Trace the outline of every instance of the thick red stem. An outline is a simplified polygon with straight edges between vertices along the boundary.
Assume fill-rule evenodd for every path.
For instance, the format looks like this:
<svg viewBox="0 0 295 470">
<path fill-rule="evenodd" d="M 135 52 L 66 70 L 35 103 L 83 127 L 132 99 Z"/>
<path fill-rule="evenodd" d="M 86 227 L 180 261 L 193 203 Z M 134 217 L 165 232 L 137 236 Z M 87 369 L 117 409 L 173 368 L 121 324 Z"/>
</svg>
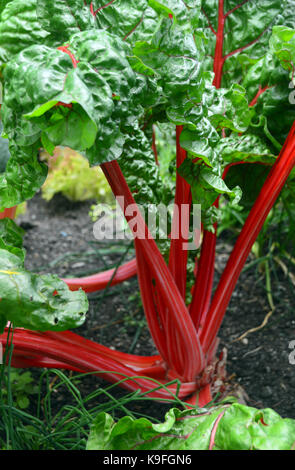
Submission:
<svg viewBox="0 0 295 470">
<path fill-rule="evenodd" d="M 180 342 L 183 346 L 184 353 L 181 359 L 182 366 L 181 371 L 177 370 L 176 364 L 169 364 L 170 368 L 175 370 L 188 380 L 193 380 L 203 370 L 205 363 L 203 354 L 197 333 L 194 327 L 184 301 L 164 260 L 138 209 L 136 218 L 138 243 L 157 285 L 159 293 L 162 297 L 171 317 L 175 330 Z M 122 208 L 128 223 L 132 222 L 132 217 L 125 214 L 127 208 L 131 205 L 136 206 L 134 199 L 126 182 L 117 161 L 102 164 L 101 166 L 115 196 L 120 196 L 124 199 Z"/>
<path fill-rule="evenodd" d="M 142 370 L 138 371 L 123 365 L 109 357 L 103 356 L 99 356 L 96 351 L 92 351 L 84 348 L 81 344 L 78 349 L 71 344 L 64 342 L 60 342 L 56 339 L 48 337 L 45 333 L 41 337 L 34 332 L 20 329 L 14 329 L 13 340 L 14 351 L 12 359 L 12 366 L 20 365 L 33 367 L 39 364 L 40 358 L 45 357 L 47 361 L 52 361 L 63 366 L 65 365 L 72 370 L 84 372 L 92 372 L 101 377 L 111 382 L 115 383 L 123 379 L 127 376 L 128 378 L 121 386 L 128 390 L 134 391 L 141 389 L 142 393 L 149 392 L 158 385 L 145 377 L 137 377 L 142 375 Z M 175 394 L 178 388 L 178 385 L 170 385 L 167 389 L 161 388 L 154 392 L 149 393 L 149 396 L 160 399 L 172 398 L 171 393 Z M 184 398 L 193 393 L 195 388 L 195 382 L 187 382 L 180 385 L 178 398 Z M 5 351 L 7 340 L 8 329 L 6 329 L 4 334 L 0 336 L 0 340 Z M 159 381 L 164 384 L 166 382 L 161 380 Z M 36 363 L 33 362 L 36 356 Z"/>
<path fill-rule="evenodd" d="M 173 216 L 172 225 L 171 240 L 169 262 L 169 267 L 178 288 L 183 298 L 185 299 L 186 293 L 187 267 L 187 262 L 188 252 L 185 246 L 188 241 L 189 227 L 189 221 L 184 220 L 184 213 L 182 206 L 186 205 L 189 209 L 191 200 L 190 195 L 190 186 L 177 171 L 176 178 L 175 208 Z M 187 152 L 180 147 L 180 137 L 183 127 L 181 126 L 176 126 L 176 164 L 178 169 L 187 156 Z"/>
<path fill-rule="evenodd" d="M 152 282 L 153 280 L 150 275 L 150 271 L 144 257 L 137 239 L 135 239 L 136 255 L 138 270 L 137 268 L 139 287 L 140 285 L 141 296 L 150 332 L 161 356 L 166 363 L 169 363 L 169 355 L 167 351 L 166 339 L 165 337 L 163 328 L 161 328 L 161 320 L 158 316 L 156 311 L 154 302 L 151 293 L 153 290 Z"/>
<path fill-rule="evenodd" d="M 216 244 L 216 226 L 214 233 L 205 231 L 202 246 L 200 259 L 198 265 L 196 279 L 193 292 L 192 301 L 190 305 L 190 311 L 192 319 L 197 330 L 199 329 L 201 323 L 201 319 L 205 317 L 208 311 L 211 299 L 214 276 Z"/>
<path fill-rule="evenodd" d="M 224 10 L 224 0 L 219 0 L 218 13 L 218 26 L 216 44 L 215 50 L 213 70 L 215 75 L 214 79 L 213 84 L 216 88 L 220 88 L 222 79 L 222 75 L 224 62 L 223 52 L 224 32 L 225 19 Z"/>
</svg>

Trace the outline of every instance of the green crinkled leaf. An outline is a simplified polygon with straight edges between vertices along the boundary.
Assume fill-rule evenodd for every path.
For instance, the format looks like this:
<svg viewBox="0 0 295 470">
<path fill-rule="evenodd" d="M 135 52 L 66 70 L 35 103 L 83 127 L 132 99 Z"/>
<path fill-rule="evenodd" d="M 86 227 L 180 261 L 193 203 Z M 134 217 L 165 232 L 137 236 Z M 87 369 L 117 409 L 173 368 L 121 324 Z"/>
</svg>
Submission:
<svg viewBox="0 0 295 470">
<path fill-rule="evenodd" d="M 295 30 L 291 28 L 284 26 L 274 26 L 272 34 L 270 41 L 270 49 L 273 54 L 277 57 L 281 64 L 283 68 L 290 71 L 290 76 L 292 77 L 294 69 L 295 42 Z"/>
<path fill-rule="evenodd" d="M 247 134 L 241 135 L 233 134 L 230 136 L 220 140 L 216 147 L 216 151 L 222 158 L 225 163 L 245 162 L 252 163 L 257 162 L 269 164 L 273 164 L 276 157 L 271 151 L 265 141 L 256 135 Z"/>
<path fill-rule="evenodd" d="M 20 258 L 22 262 L 24 262 L 25 256 L 25 251 L 22 247 L 24 231 L 22 228 L 17 225 L 9 218 L 1 219 L 0 228 L 0 249 L 6 250 L 9 252 L 14 254 Z"/>
<path fill-rule="evenodd" d="M 94 30 L 75 34 L 69 41 L 66 52 L 41 45 L 33 46 L 22 52 L 7 64 L 4 75 L 6 83 L 4 103 L 2 109 L 3 121 L 7 135 L 20 146 L 28 146 L 36 143 L 50 151 L 57 145 L 69 146 L 75 150 L 85 151 L 92 165 L 120 157 L 125 139 L 122 127 L 131 126 L 144 113 L 140 103 L 147 94 L 147 104 L 155 99 L 148 96 L 152 90 L 157 97 L 157 87 L 151 84 L 151 80 L 136 73 L 130 65 L 127 54 L 131 52 L 127 44 L 105 31 Z M 74 56 L 77 63 L 74 64 L 68 52 Z M 65 102 L 67 108 L 59 104 Z"/>
<path fill-rule="evenodd" d="M 165 187 L 160 177 L 159 166 L 156 164 L 154 155 L 149 142 L 143 133 L 138 129 L 134 133 L 127 136 L 126 139 L 122 155 L 119 161 L 120 166 L 129 186 L 130 189 L 139 205 L 146 207 L 150 204 L 159 204 L 165 197 Z"/>
<path fill-rule="evenodd" d="M 0 60 L 6 62 L 30 45 L 41 44 L 58 47 L 64 43 L 74 34 L 85 31 L 105 29 L 132 44 L 139 40 L 146 40 L 151 38 L 159 21 L 159 17 L 155 10 L 149 6 L 147 0 L 119 0 L 108 2 L 101 0 L 56 0 L 29 0 L 25 3 L 20 0 L 13 0 L 2 6 L 4 10 L 0 27 Z"/>
<path fill-rule="evenodd" d="M 76 0 L 38 0 L 36 7 L 36 14 L 39 22 L 43 29 L 51 34 L 52 39 L 61 46 L 66 41 L 74 34 L 82 31 L 94 29 L 96 27 L 95 20 L 90 11 L 90 1 Z"/>
<path fill-rule="evenodd" d="M 259 134 L 271 142 L 273 138 L 282 145 L 285 140 L 295 118 L 294 98 L 295 94 L 290 80 L 288 71 L 283 69 L 280 65 L 279 61 L 272 53 L 267 53 L 263 58 L 258 61 L 250 68 L 243 81 L 243 86 L 247 89 L 247 93 L 250 103 L 253 103 L 255 113 L 252 117 L 252 123 L 260 123 L 261 129 L 256 130 Z M 274 147 L 278 150 L 278 146 Z"/>
<path fill-rule="evenodd" d="M 15 327 L 22 327 L 34 330 L 44 331 L 48 330 L 61 331 L 80 326 L 85 320 L 85 316 L 88 309 L 88 302 L 86 294 L 81 290 L 72 293 L 66 284 L 55 275 L 40 275 L 31 273 L 24 268 L 24 252 L 21 239 L 24 232 L 10 219 L 0 220 L 0 321 L 2 330 L 8 321 L 12 322 Z"/>
<path fill-rule="evenodd" d="M 8 218 L 7 218 L 0 220 L 0 238 L 3 243 L 19 248 L 22 248 L 23 242 L 23 237 L 25 233 L 23 229 L 19 226 L 12 220 Z"/>
<path fill-rule="evenodd" d="M 239 85 L 234 85 L 228 89 L 217 89 L 211 85 L 212 78 L 211 74 L 204 74 L 201 86 L 189 96 L 187 95 L 178 100 L 177 104 L 169 106 L 167 110 L 167 117 L 174 123 L 178 125 L 187 125 L 190 131 L 194 129 L 195 135 L 208 140 L 210 146 L 215 146 L 220 137 L 216 132 L 225 129 L 235 132 L 245 132 L 251 123 L 254 111 L 249 107 L 245 88 Z"/>
<path fill-rule="evenodd" d="M 208 120 L 203 119 L 200 124 L 202 124 L 196 130 L 192 131 L 185 129 L 181 134 L 180 141 L 182 148 L 188 151 L 193 156 L 203 160 L 209 167 L 213 167 L 217 164 L 218 157 L 214 149 L 214 142 L 216 146 L 217 141 L 218 143 L 219 138 L 217 133 Z"/>
<path fill-rule="evenodd" d="M 2 211 L 6 208 L 15 206 L 28 199 L 32 198 L 45 181 L 47 174 L 47 167 L 45 164 L 38 162 L 38 153 L 36 147 L 30 148 L 22 148 L 12 144 L 10 146 L 10 152 L 11 156 L 6 165 L 6 172 L 0 175 L 0 211 Z"/>
<path fill-rule="evenodd" d="M 15 55 L 27 47 L 39 43 L 47 44 L 47 41 L 51 42 L 49 38 L 49 32 L 43 29 L 37 16 L 36 10 L 37 4 L 37 0 L 28 0 L 24 2 L 21 0 L 10 1 L 2 13 L 0 25 L 0 62 L 4 63 L 11 59 Z"/>
<path fill-rule="evenodd" d="M 37 15 L 44 29 L 50 32 L 53 37 L 60 42 L 65 42 L 72 35 L 78 32 L 93 29 L 107 29 L 110 33 L 114 33 L 122 39 L 133 40 L 136 30 L 140 28 L 144 32 L 149 29 L 149 25 L 142 26 L 148 6 L 147 0 L 126 0 L 112 1 L 108 2 L 103 0 L 89 0 L 85 1 L 81 0 L 39 0 L 37 8 Z M 154 23 L 154 19 L 149 15 L 149 19 Z"/>
<path fill-rule="evenodd" d="M 151 423 L 148 419 L 142 418 L 135 420 L 127 416 L 122 418 L 116 423 L 111 416 L 106 413 L 100 413 L 96 418 L 92 426 L 89 438 L 87 444 L 87 450 L 150 450 L 154 449 L 161 450 L 187 450 L 197 448 L 205 450 L 209 444 L 210 436 L 210 429 L 221 410 L 217 409 L 209 415 L 205 414 L 207 410 L 194 410 L 187 412 L 182 412 L 177 409 L 171 409 L 165 416 L 165 422 L 158 424 Z M 197 434 L 199 437 L 197 447 L 195 447 Z M 196 415 L 200 415 L 197 422 Z"/>
<path fill-rule="evenodd" d="M 215 94 L 211 92 L 207 101 L 206 97 L 203 102 L 208 106 L 208 117 L 215 128 L 221 129 L 226 128 L 236 132 L 242 132 L 246 131 L 251 121 L 252 110 L 248 107 L 248 101 L 246 97 L 246 90 L 241 86 L 236 84 L 231 86 L 228 90 L 220 89 L 215 91 Z"/>
<path fill-rule="evenodd" d="M 225 179 L 227 186 L 232 188 L 237 186 L 241 188 L 242 192 L 242 196 L 239 204 L 246 208 L 246 209 L 250 209 L 258 196 L 262 186 L 270 170 L 270 165 L 264 165 L 251 163 L 249 164 L 243 164 L 232 166 L 229 170 Z"/>
<path fill-rule="evenodd" d="M 159 82 L 167 96 L 171 96 L 188 91 L 191 87 L 195 88 L 199 85 L 201 68 L 201 53 L 197 46 L 192 32 L 188 30 L 184 30 L 178 24 L 174 24 L 170 18 L 163 18 L 150 41 L 140 41 L 136 43 L 133 50 L 135 55 L 141 59 L 145 65 L 156 71 L 160 78 Z"/>
<path fill-rule="evenodd" d="M 261 410 L 236 403 L 226 404 L 208 408 L 199 408 L 182 411 L 173 407 L 166 413 L 164 423 L 156 424 L 145 418 L 136 419 L 126 416 L 115 422 L 109 414 L 103 412 L 97 415 L 91 427 L 90 433 L 87 444 L 87 450 L 168 450 L 172 451 L 179 450 L 237 450 L 289 450 L 294 447 L 295 437 L 295 420 L 281 418 L 275 411 L 268 409 Z"/>
<path fill-rule="evenodd" d="M 196 0 L 190 3 L 179 0 L 168 0 L 164 1 L 160 0 L 149 0 L 149 4 L 155 11 L 164 16 L 169 17 L 176 23 L 181 26 L 185 29 L 189 29 L 192 25 L 196 27 L 198 23 L 198 19 L 200 11 L 201 5 L 201 0 Z"/>
<path fill-rule="evenodd" d="M 231 200 L 235 203 L 238 203 L 242 195 L 240 187 L 236 186 L 231 189 L 229 188 L 222 178 L 222 168 L 220 164 L 216 167 L 220 170 L 220 174 L 214 171 L 200 162 L 194 163 L 191 159 L 186 158 L 178 170 L 181 176 L 189 183 L 191 187 L 193 203 L 197 204 L 201 204 L 203 222 L 206 230 L 213 230 L 213 224 L 215 221 L 216 214 L 210 211 L 211 207 L 214 203 L 220 194 L 226 195 Z"/>
</svg>

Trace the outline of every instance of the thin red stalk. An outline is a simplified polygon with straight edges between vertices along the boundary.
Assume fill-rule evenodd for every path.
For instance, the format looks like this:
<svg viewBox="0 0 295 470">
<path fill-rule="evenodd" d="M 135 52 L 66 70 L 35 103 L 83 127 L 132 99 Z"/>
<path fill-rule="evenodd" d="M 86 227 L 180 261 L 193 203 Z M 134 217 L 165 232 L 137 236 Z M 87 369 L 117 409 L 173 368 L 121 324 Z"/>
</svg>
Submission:
<svg viewBox="0 0 295 470">
<path fill-rule="evenodd" d="M 111 1 L 104 5 L 100 7 L 96 10 L 94 11 L 93 3 L 91 1 L 90 7 L 90 11 L 92 15 L 92 16 L 96 17 L 96 16 L 99 12 L 100 11 L 109 6 L 113 3 L 114 3 L 115 0 L 111 0 Z"/>
<path fill-rule="evenodd" d="M 224 11 L 224 0 L 219 0 L 218 13 L 218 25 L 216 45 L 215 51 L 214 60 L 213 70 L 215 75 L 214 79 L 213 84 L 216 88 L 220 88 L 221 84 L 222 76 L 224 61 L 223 53 L 224 31 L 225 20 Z"/>
<path fill-rule="evenodd" d="M 208 24 L 209 27 L 212 33 L 216 36 L 217 34 L 212 25 L 208 16 L 203 8 L 201 10 L 205 17 L 206 17 Z"/>
<path fill-rule="evenodd" d="M 190 186 L 177 172 L 176 179 L 175 206 L 179 211 L 175 210 L 173 215 L 172 226 L 170 251 L 169 262 L 169 267 L 178 288 L 183 298 L 185 299 L 186 293 L 187 263 L 188 251 L 182 247 L 188 241 L 189 225 L 183 222 L 182 205 L 186 204 L 190 206 Z M 180 137 L 183 127 L 181 126 L 176 126 L 176 164 L 178 169 L 187 156 L 187 152 L 180 147 Z M 186 232 L 183 233 L 185 226 Z"/>
<path fill-rule="evenodd" d="M 174 307 L 172 311 L 172 315 L 175 317 L 175 310 L 177 313 L 177 306 L 176 308 Z M 164 284 L 163 282 L 162 289 L 164 288 L 164 296 L 166 293 L 165 282 Z M 160 259 L 163 264 L 163 259 L 161 255 L 160 254 Z M 170 364 L 170 367 L 174 368 L 174 364 Z M 149 255 L 148 259 L 151 261 L 152 258 Z M 167 272 L 167 268 L 164 262 L 163 267 L 164 265 Z M 152 268 L 154 268 L 154 264 L 152 264 Z M 148 235 L 147 234 L 146 239 L 148 239 Z M 157 251 L 158 253 L 158 249 L 156 247 Z M 174 324 L 174 330 L 175 328 L 176 324 L 175 326 Z M 183 367 L 181 372 L 183 372 Z M 171 295 L 170 298 L 169 300 L 171 300 Z M 184 327 L 186 326 L 184 325 L 183 325 Z M 167 282 L 166 285 L 167 287 Z M 133 198 L 132 199 L 133 201 Z M 169 271 L 168 272 L 169 274 Z M 159 282 L 159 279 L 158 280 Z M 161 289 L 160 290 L 161 292 Z"/>
<path fill-rule="evenodd" d="M 70 104 L 59 101 L 56 105 L 57 106 L 65 107 L 71 109 L 72 109 L 73 106 L 70 102 Z"/>
<path fill-rule="evenodd" d="M 86 277 L 82 278 L 67 278 L 63 279 L 72 291 L 79 290 L 77 289 L 82 288 L 85 292 L 89 293 L 99 291 L 104 289 L 108 286 L 114 286 L 126 280 L 131 278 L 137 274 L 136 258 L 131 260 L 127 262 L 123 265 L 118 267 L 118 269 L 110 269 L 106 271 Z"/>
<path fill-rule="evenodd" d="M 266 86 L 262 88 L 260 84 L 259 86 L 259 89 L 256 95 L 253 99 L 249 104 L 249 107 L 252 107 L 256 105 L 259 97 L 268 89 L 270 88 L 267 84 Z"/>
<path fill-rule="evenodd" d="M 226 13 L 225 15 L 225 19 L 226 18 L 233 13 L 238 9 L 242 7 L 244 4 L 248 3 L 249 0 L 244 0 L 239 4 L 237 5 Z"/>
<path fill-rule="evenodd" d="M 77 65 L 79 62 L 75 57 L 73 53 L 68 49 L 69 45 L 65 45 L 67 46 L 61 46 L 57 48 L 59 50 L 70 56 L 69 57 L 71 58 L 72 62 L 74 68 L 77 68 Z"/>
<path fill-rule="evenodd" d="M 176 187 L 174 204 L 175 208 L 172 221 L 172 227 L 169 260 L 169 269 L 184 300 L 186 296 L 187 263 L 188 253 L 184 246 L 187 242 L 189 230 L 189 222 L 184 220 L 185 214 L 185 210 L 183 211 L 183 205 L 187 205 L 187 214 L 189 214 L 191 203 L 191 194 L 190 185 L 176 172 Z M 175 329 L 173 320 L 167 311 L 165 327 L 166 325 L 167 338 L 171 345 L 171 349 L 176 362 L 178 358 L 183 356 L 183 348 Z M 176 126 L 176 167 L 179 168 L 187 156 L 187 152 L 180 147 L 180 137 L 183 127 L 181 126 Z"/>
<path fill-rule="evenodd" d="M 188 380 L 193 380 L 203 369 L 205 365 L 205 361 L 197 333 L 194 327 L 184 301 L 164 260 L 138 209 L 136 218 L 138 232 L 142 234 L 143 238 L 138 238 L 139 244 L 151 272 L 156 281 L 159 292 L 167 306 L 180 342 L 182 343 L 185 351 L 184 355 L 181 359 L 183 364 L 182 371 L 184 377 Z M 124 205 L 123 209 L 127 222 L 131 221 L 132 217 L 126 216 L 126 208 L 130 205 L 135 205 L 135 201 L 125 180 L 117 161 L 102 164 L 101 166 L 115 196 L 123 196 L 124 200 Z M 173 369 L 175 364 L 168 364 Z"/>
<path fill-rule="evenodd" d="M 232 51 L 224 56 L 224 60 L 225 60 L 230 57 L 241 52 L 258 42 L 261 37 L 265 34 L 268 28 L 262 32 L 259 36 L 244 46 L 243 46 Z"/>
<path fill-rule="evenodd" d="M 280 154 L 272 168 L 253 207 L 250 212 L 228 261 L 225 269 L 221 277 L 215 293 L 204 325 L 200 333 L 200 337 L 205 353 L 209 348 L 217 334 L 221 324 L 227 307 L 241 271 L 246 261 L 252 246 L 260 231 L 268 214 L 282 189 L 291 171 L 295 164 L 295 123 L 294 123 Z"/>
</svg>

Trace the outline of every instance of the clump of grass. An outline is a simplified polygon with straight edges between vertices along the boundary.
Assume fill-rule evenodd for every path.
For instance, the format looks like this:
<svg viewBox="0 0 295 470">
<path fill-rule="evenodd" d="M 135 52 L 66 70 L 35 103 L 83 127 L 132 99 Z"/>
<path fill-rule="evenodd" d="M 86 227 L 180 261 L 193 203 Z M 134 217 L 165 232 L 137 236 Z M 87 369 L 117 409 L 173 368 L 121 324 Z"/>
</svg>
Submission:
<svg viewBox="0 0 295 470">
<path fill-rule="evenodd" d="M 175 395 L 171 394 L 171 400 L 164 400 L 161 404 L 148 396 L 151 392 L 165 386 L 154 380 L 154 389 L 146 393 L 140 391 L 130 392 L 123 391 L 119 387 L 121 383 L 128 379 L 127 377 L 115 384 L 108 385 L 102 384 L 102 380 L 96 377 L 97 381 L 91 380 L 91 392 L 82 392 L 86 381 L 92 377 L 93 373 L 73 375 L 57 369 L 45 369 L 40 371 L 37 387 L 36 399 L 30 401 L 30 408 L 26 410 L 21 409 L 13 399 L 13 389 L 11 379 L 13 371 L 11 360 L 13 349 L 13 331 L 11 328 L 0 371 L 0 450 L 85 450 L 91 425 L 97 414 L 103 411 L 110 414 L 116 419 L 127 415 L 133 418 L 145 417 L 154 422 L 162 422 L 165 413 L 172 405 L 185 409 L 185 404 Z M 152 407 L 155 415 L 151 416 L 143 412 L 148 406 L 147 402 L 153 402 Z M 62 394 L 63 402 L 60 406 L 57 397 Z M 97 375 L 103 374 L 101 370 Z"/>
</svg>

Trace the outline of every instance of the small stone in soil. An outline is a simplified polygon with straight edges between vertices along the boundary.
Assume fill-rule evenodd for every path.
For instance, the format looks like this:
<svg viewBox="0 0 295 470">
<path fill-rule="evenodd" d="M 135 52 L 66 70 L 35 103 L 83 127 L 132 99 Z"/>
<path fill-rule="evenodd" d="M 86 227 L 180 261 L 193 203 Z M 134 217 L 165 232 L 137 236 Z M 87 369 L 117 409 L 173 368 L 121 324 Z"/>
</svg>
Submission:
<svg viewBox="0 0 295 470">
<path fill-rule="evenodd" d="M 260 394 L 262 398 L 267 398 L 271 396 L 272 396 L 272 390 L 270 386 L 266 386 L 261 390 Z"/>
</svg>

